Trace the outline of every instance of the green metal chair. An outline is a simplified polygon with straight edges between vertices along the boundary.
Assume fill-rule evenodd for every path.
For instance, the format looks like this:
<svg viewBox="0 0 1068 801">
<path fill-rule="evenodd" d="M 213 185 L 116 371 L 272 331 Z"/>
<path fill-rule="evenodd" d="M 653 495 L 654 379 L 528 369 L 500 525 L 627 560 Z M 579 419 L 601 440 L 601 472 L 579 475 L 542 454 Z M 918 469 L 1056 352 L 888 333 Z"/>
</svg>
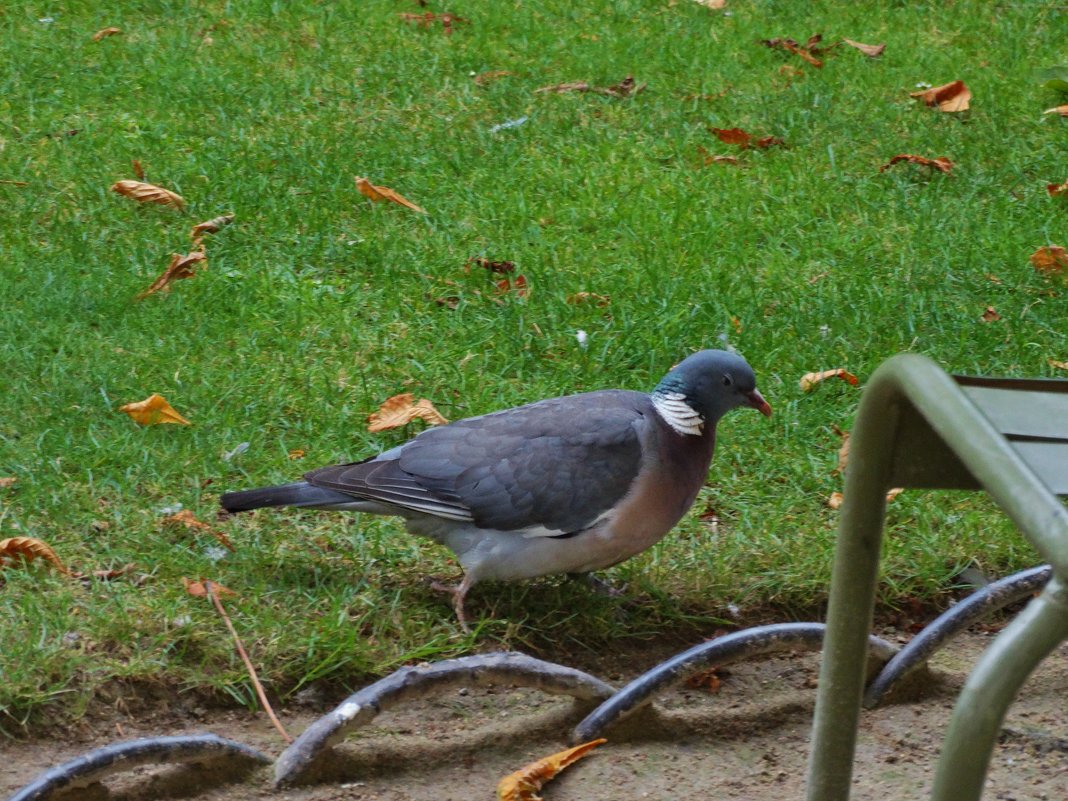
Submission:
<svg viewBox="0 0 1068 801">
<path fill-rule="evenodd" d="M 931 796 L 934 801 L 978 801 L 1001 723 L 1020 687 L 1041 660 L 1068 637 L 1068 511 L 1057 496 L 1068 495 L 1068 381 L 951 377 L 925 356 L 903 354 L 891 358 L 874 373 L 862 397 L 853 431 L 832 581 L 807 783 L 807 801 L 848 801 L 863 688 L 867 638 L 871 628 L 887 491 L 893 487 L 986 490 L 1053 568 L 1053 576 L 1041 594 L 994 640 L 975 666 L 959 696 L 946 735 Z"/>
</svg>

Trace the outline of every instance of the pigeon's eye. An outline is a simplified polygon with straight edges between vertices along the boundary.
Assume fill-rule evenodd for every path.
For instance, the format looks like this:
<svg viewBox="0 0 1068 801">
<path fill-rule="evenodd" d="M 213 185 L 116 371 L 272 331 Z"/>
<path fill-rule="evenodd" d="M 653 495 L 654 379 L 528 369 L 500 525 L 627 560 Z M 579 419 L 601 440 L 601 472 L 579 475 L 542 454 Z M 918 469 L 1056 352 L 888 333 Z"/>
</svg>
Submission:
<svg viewBox="0 0 1068 801">
<path fill-rule="evenodd" d="M 723 385 L 727 387 L 731 386 L 733 382 L 730 375 L 724 375 L 722 381 Z"/>
</svg>

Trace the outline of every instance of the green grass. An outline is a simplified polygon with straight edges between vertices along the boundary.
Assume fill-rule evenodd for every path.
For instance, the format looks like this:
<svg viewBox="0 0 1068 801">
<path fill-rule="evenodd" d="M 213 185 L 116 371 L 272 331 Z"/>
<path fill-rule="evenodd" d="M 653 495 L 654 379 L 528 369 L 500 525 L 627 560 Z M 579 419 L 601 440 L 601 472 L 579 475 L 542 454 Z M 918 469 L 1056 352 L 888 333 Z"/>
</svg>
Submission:
<svg viewBox="0 0 1068 801">
<path fill-rule="evenodd" d="M 5 571 L 0 594 L 0 728 L 11 733 L 36 715 L 76 714 L 95 688 L 114 680 L 206 688 L 252 703 L 245 673 L 210 604 L 184 593 L 181 576 L 213 578 L 240 594 L 227 604 L 266 682 L 282 696 L 317 680 L 353 684 L 407 661 L 502 644 L 552 654 L 717 625 L 729 603 L 776 619 L 817 613 L 826 592 L 836 516 L 823 502 L 839 486 L 833 425 L 849 428 L 859 391 L 837 381 L 802 394 L 797 381 L 808 370 L 845 366 L 863 378 L 893 352 L 924 352 L 955 372 L 1050 376 L 1049 358 L 1068 358 L 1064 286 L 1036 274 L 1026 257 L 1041 244 L 1063 243 L 1066 209 L 1046 196 L 1045 183 L 1065 181 L 1066 121 L 1040 113 L 1062 100 L 1033 79 L 1054 62 L 1067 29 L 1061 7 L 1042 4 L 730 1 L 728 17 L 686 1 L 431 3 L 468 19 L 449 35 L 403 23 L 396 13 L 422 11 L 399 0 L 354 3 L 125 0 L 107 5 L 69 0 L 54 9 L 15 1 L 0 9 L 0 181 L 0 224 L 0 474 L 18 481 L 0 492 L 0 535 L 41 537 L 78 570 L 136 563 L 133 578 L 83 584 L 38 569 Z M 640 603 L 627 607 L 558 581 L 476 588 L 469 604 L 482 629 L 467 639 L 422 575 L 457 575 L 446 551 L 407 536 L 396 521 L 282 511 L 220 522 L 238 551 L 216 561 L 213 538 L 161 526 L 162 509 L 179 503 L 211 522 L 221 490 L 289 480 L 313 466 L 366 456 L 415 432 L 367 433 L 365 416 L 389 395 L 411 390 L 454 419 L 553 395 L 607 387 L 647 389 L 682 355 L 727 339 L 753 364 L 776 417 L 737 413 L 724 421 L 709 483 L 690 516 L 656 548 L 610 572 Z M 994 574 L 1034 563 L 1038 557 L 980 497 L 908 492 L 892 504 L 880 603 L 941 598 L 958 567 L 971 561 Z M 188 252 L 191 224 L 230 211 L 236 223 L 206 241 L 210 266 L 164 295 L 134 301 L 176 252 Z M 839 47 L 818 71 L 758 40 L 815 33 L 888 44 L 881 60 Z M 188 213 L 136 204 L 108 191 L 134 160 L 189 202 Z M 783 137 L 788 146 L 738 154 L 744 166 L 702 165 L 699 147 L 727 155 L 709 125 Z M 472 255 L 514 261 L 532 285 L 529 299 L 495 297 L 489 277 L 464 265 Z M 941 114 L 916 105 L 907 91 L 961 78 L 975 94 L 970 113 Z M 533 93 L 538 87 L 576 79 L 611 85 L 630 73 L 649 87 L 634 99 Z M 117 407 L 162 392 L 194 426 L 137 427 Z M 401 191 L 430 214 L 369 203 L 355 191 L 356 174 Z M 877 172 L 893 154 L 948 155 L 958 165 L 949 177 L 904 164 Z M 608 307 L 567 302 L 581 290 L 612 296 Z M 471 77 L 492 69 L 512 73 L 482 88 Z M 125 32 L 94 44 L 91 33 L 112 24 Z M 710 506 L 721 520 L 713 533 L 696 515 Z M 493 133 L 493 125 L 523 117 L 526 124 Z M 1002 320 L 979 321 L 990 304 Z"/>
</svg>

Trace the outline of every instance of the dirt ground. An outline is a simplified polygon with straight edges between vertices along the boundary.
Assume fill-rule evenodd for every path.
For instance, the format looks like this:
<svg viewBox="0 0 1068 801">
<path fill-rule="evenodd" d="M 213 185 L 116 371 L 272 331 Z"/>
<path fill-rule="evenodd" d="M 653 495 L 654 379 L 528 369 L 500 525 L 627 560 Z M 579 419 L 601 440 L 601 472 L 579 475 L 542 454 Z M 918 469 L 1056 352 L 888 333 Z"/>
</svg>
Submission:
<svg viewBox="0 0 1068 801">
<path fill-rule="evenodd" d="M 722 673 L 718 693 L 686 686 L 659 696 L 657 725 L 634 725 L 608 731 L 609 742 L 544 786 L 549 801 L 704 798 L 779 801 L 803 798 L 807 746 L 818 660 L 813 654 L 792 654 L 733 665 Z M 107 779 L 112 798 L 131 801 L 166 798 L 194 798 L 208 801 L 373 799 L 377 801 L 465 801 L 494 798 L 498 779 L 536 759 L 565 748 L 568 730 L 583 716 L 569 701 L 530 690 L 502 688 L 456 692 L 390 709 L 335 749 L 334 777 L 317 785 L 277 791 L 272 788 L 270 768 L 261 769 L 234 783 L 206 790 L 188 786 L 189 769 L 143 768 Z M 918 699 L 863 713 L 854 795 L 856 801 L 901 801 L 928 797 L 937 755 L 956 691 L 991 635 L 972 631 L 933 659 L 933 677 Z M 1063 646 L 1032 676 L 1010 714 L 993 760 L 984 799 L 1004 801 L 1060 801 L 1068 798 L 1068 646 Z M 0 744 L 0 798 L 5 798 L 47 768 L 105 744 L 140 736 L 210 732 L 252 745 L 274 759 L 282 750 L 281 738 L 262 714 L 204 709 L 178 699 L 147 714 L 95 713 L 60 739 Z M 648 648 L 623 660 L 617 656 L 575 665 L 618 686 L 681 648 Z M 303 708 L 283 709 L 279 716 L 293 735 L 343 699 L 308 694 Z M 93 800 L 107 794 L 81 789 L 66 797 Z"/>
</svg>

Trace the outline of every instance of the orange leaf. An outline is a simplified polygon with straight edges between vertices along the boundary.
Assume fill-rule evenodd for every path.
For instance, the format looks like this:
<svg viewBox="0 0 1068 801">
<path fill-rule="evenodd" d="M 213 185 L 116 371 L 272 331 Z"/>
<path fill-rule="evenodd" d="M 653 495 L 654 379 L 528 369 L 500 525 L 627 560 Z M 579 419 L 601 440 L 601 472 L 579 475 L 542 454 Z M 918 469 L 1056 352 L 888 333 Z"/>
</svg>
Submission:
<svg viewBox="0 0 1068 801">
<path fill-rule="evenodd" d="M 960 112 L 968 110 L 972 96 L 970 91 L 962 81 L 958 80 L 944 85 L 916 92 L 909 93 L 911 97 L 920 98 L 927 106 L 936 107 L 940 111 L 950 113 Z"/>
<path fill-rule="evenodd" d="M 421 213 L 427 213 L 424 209 L 408 200 L 391 188 L 372 184 L 365 178 L 357 176 L 355 180 L 358 191 L 363 195 L 375 202 L 389 201 Z"/>
<path fill-rule="evenodd" d="M 192 425 L 189 421 L 182 417 L 161 395 L 155 393 L 143 401 L 125 404 L 118 410 L 126 413 L 136 422 L 143 425 L 172 424 Z"/>
<path fill-rule="evenodd" d="M 17 477 L 0 477 L 0 489 L 8 488 L 14 485 L 17 481 Z"/>
<path fill-rule="evenodd" d="M 197 597 L 207 597 L 207 590 L 204 582 L 207 580 L 191 580 L 185 577 L 181 577 L 182 583 L 188 594 Z M 236 596 L 237 594 L 228 588 L 216 582 L 211 582 L 213 591 L 217 596 L 221 595 Z"/>
<path fill-rule="evenodd" d="M 710 669 L 701 671 L 690 676 L 686 681 L 687 686 L 697 689 L 702 689 L 712 694 L 720 692 L 722 682 L 715 667 Z"/>
<path fill-rule="evenodd" d="M 987 322 L 993 322 L 1001 319 L 1001 315 L 991 306 L 987 306 L 981 316 L 982 321 Z"/>
<path fill-rule="evenodd" d="M 171 206 L 181 209 L 186 205 L 182 197 L 171 191 L 155 185 L 133 180 L 121 180 L 112 185 L 111 189 L 118 193 L 144 203 L 153 203 Z"/>
<path fill-rule="evenodd" d="M 562 770 L 588 754 L 592 749 L 606 741 L 603 737 L 539 760 L 501 779 L 497 787 L 498 801 L 538 801 L 537 791 L 548 781 Z"/>
<path fill-rule="evenodd" d="M 745 148 L 749 147 L 752 137 L 752 135 L 739 128 L 723 129 L 713 127 L 709 130 L 723 142 Z"/>
<path fill-rule="evenodd" d="M 1062 105 L 1055 107 L 1051 108 L 1044 111 L 1043 114 L 1057 114 L 1061 116 L 1068 116 L 1068 105 Z"/>
<path fill-rule="evenodd" d="M 871 45 L 865 44 L 849 39 L 842 39 L 843 43 L 856 49 L 868 57 L 875 58 L 881 56 L 885 50 L 886 44 Z"/>
<path fill-rule="evenodd" d="M 199 242 L 202 238 L 204 234 L 212 234 L 216 233 L 224 227 L 233 222 L 235 215 L 231 213 L 218 216 L 207 221 L 199 223 L 193 227 L 190 234 L 194 242 Z"/>
<path fill-rule="evenodd" d="M 949 158 L 944 156 L 933 159 L 911 154 L 900 154 L 893 157 L 885 164 L 880 167 L 879 172 L 883 172 L 893 165 L 900 162 L 908 162 L 928 167 L 946 174 L 950 173 L 953 167 L 953 163 Z"/>
<path fill-rule="evenodd" d="M 844 496 L 841 492 L 835 491 L 828 497 L 825 503 L 830 509 L 837 510 L 841 506 L 844 500 Z"/>
<path fill-rule="evenodd" d="M 164 517 L 162 521 L 164 525 L 182 525 L 188 530 L 205 532 L 211 535 L 223 546 L 231 552 L 235 552 L 236 550 L 229 538 L 225 533 L 216 530 L 210 525 L 195 518 L 192 512 L 188 510 L 183 510 L 175 514 Z"/>
<path fill-rule="evenodd" d="M 306 455 L 306 450 L 297 448 L 299 449 L 291 449 L 288 453 L 288 458 L 291 460 L 296 460 L 303 459 Z"/>
<path fill-rule="evenodd" d="M 132 170 L 139 181 L 143 181 L 145 176 L 145 171 L 139 159 L 133 159 L 131 163 Z"/>
<path fill-rule="evenodd" d="M 842 439 L 842 443 L 838 451 L 838 461 L 837 466 L 834 472 L 841 474 L 845 472 L 848 463 L 850 448 L 850 432 L 846 431 L 840 430 L 835 427 L 839 432 Z"/>
<path fill-rule="evenodd" d="M 1055 245 L 1038 248 L 1028 259 L 1037 271 L 1046 275 L 1063 275 L 1068 267 L 1068 252 L 1064 247 Z"/>
<path fill-rule="evenodd" d="M 840 378 L 850 384 L 855 386 L 859 383 L 857 377 L 847 371 L 843 368 L 839 368 L 816 372 L 811 372 L 804 375 L 800 380 L 800 386 L 801 390 L 807 392 L 812 390 L 815 385 L 827 379 L 836 377 Z"/>
<path fill-rule="evenodd" d="M 51 564 L 61 573 L 69 576 L 69 572 L 51 547 L 41 540 L 29 537 L 15 537 L 0 540 L 0 568 L 4 567 L 19 557 L 27 561 L 38 559 L 43 559 Z"/>
<path fill-rule="evenodd" d="M 416 419 L 421 419 L 431 425 L 447 424 L 447 419 L 438 412 L 429 400 L 423 398 L 414 403 L 414 396 L 410 393 L 402 393 L 389 398 L 380 407 L 378 411 L 370 415 L 368 419 L 368 431 L 374 433 L 404 426 Z"/>
<path fill-rule="evenodd" d="M 173 253 L 171 262 L 161 275 L 145 290 L 137 296 L 138 300 L 160 291 L 170 291 L 170 285 L 173 281 L 192 277 L 196 271 L 191 265 L 202 261 L 206 262 L 206 254 L 202 249 L 185 255 Z"/>
<path fill-rule="evenodd" d="M 98 42 L 110 36 L 122 34 L 122 30 L 117 27 L 107 27 L 96 32 L 92 37 L 92 41 Z"/>
</svg>

